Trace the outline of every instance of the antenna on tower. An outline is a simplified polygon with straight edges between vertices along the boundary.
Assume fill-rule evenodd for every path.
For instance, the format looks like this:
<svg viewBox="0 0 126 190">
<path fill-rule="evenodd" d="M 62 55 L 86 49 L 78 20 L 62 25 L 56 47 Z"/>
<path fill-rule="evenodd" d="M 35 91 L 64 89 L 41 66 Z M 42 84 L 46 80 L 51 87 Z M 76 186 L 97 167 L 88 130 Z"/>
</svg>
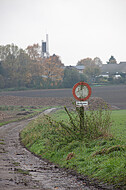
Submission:
<svg viewBox="0 0 126 190">
<path fill-rule="evenodd" d="M 48 58 L 49 56 L 49 45 L 48 38 L 48 34 L 46 34 L 46 54 Z"/>
<path fill-rule="evenodd" d="M 41 53 L 42 58 L 49 57 L 49 45 L 48 38 L 48 34 L 46 34 L 46 42 L 42 40 L 42 44 Z"/>
</svg>

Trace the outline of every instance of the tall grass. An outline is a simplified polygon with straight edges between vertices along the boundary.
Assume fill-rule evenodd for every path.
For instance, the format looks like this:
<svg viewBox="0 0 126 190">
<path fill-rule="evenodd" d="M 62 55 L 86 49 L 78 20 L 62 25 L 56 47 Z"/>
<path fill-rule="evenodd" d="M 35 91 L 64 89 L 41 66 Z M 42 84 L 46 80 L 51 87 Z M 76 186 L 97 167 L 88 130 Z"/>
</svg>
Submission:
<svg viewBox="0 0 126 190">
<path fill-rule="evenodd" d="M 73 140 L 86 140 L 84 141 L 95 139 L 100 137 L 107 136 L 109 133 L 109 129 L 111 125 L 111 112 L 107 109 L 99 109 L 95 111 L 95 110 L 84 111 L 84 109 L 81 110 L 81 108 L 77 109 L 77 112 L 69 112 L 67 108 L 65 106 L 65 110 L 67 114 L 68 118 L 68 122 L 60 120 L 60 121 L 55 120 L 51 117 L 49 116 L 45 116 L 47 120 L 50 127 L 55 134 L 55 139 L 60 142 L 63 141 L 71 142 Z M 83 119 L 83 125 L 81 125 L 81 120 Z M 82 115 L 81 114 L 83 114 L 83 118 Z"/>
</svg>

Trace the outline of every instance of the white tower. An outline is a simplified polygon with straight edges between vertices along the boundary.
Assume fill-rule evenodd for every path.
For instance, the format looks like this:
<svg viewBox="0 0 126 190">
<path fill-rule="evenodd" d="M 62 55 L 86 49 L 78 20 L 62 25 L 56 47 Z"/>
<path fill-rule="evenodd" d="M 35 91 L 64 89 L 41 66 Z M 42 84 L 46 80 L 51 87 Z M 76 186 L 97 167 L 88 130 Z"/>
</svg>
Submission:
<svg viewBox="0 0 126 190">
<path fill-rule="evenodd" d="M 48 34 L 46 34 L 46 56 L 49 57 L 49 45 L 48 38 Z"/>
<path fill-rule="evenodd" d="M 46 42 L 42 41 L 42 43 L 41 54 L 42 58 L 47 57 L 49 57 L 49 47 L 48 38 L 48 34 L 46 34 Z"/>
</svg>

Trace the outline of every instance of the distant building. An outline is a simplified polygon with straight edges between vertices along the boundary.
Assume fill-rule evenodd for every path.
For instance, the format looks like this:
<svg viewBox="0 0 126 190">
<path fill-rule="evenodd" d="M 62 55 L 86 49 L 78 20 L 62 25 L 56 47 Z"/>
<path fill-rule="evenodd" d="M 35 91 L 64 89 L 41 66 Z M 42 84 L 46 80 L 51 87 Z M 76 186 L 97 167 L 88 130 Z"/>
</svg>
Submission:
<svg viewBox="0 0 126 190">
<path fill-rule="evenodd" d="M 85 68 L 85 66 L 83 65 L 76 65 L 78 66 L 74 66 L 75 70 L 76 68 L 79 73 L 83 73 L 83 72 Z"/>
<path fill-rule="evenodd" d="M 112 76 L 115 78 L 117 78 L 121 77 L 121 74 L 126 74 L 126 62 L 121 62 L 118 64 L 104 64 L 100 65 L 100 69 L 101 73 L 100 76 L 102 76 L 108 78 Z M 76 69 L 79 73 L 83 73 L 83 70 L 84 72 L 86 66 L 82 65 L 70 66 L 72 65 L 68 66 L 67 67 L 67 68 L 74 69 Z"/>
<path fill-rule="evenodd" d="M 83 72 L 85 68 L 85 66 L 83 65 L 71 66 L 72 65 L 66 67 L 70 69 L 75 69 L 76 70 L 80 73 L 84 73 Z"/>
<path fill-rule="evenodd" d="M 125 65 L 126 63 L 126 62 L 121 62 L 118 64 L 122 64 Z"/>
<path fill-rule="evenodd" d="M 120 74 L 126 74 L 126 62 L 121 62 L 118 64 L 103 64 L 101 68 L 101 76 L 109 78 L 107 77 L 109 77 L 113 75 L 114 75 L 115 78 L 119 78 L 120 76 Z"/>
</svg>

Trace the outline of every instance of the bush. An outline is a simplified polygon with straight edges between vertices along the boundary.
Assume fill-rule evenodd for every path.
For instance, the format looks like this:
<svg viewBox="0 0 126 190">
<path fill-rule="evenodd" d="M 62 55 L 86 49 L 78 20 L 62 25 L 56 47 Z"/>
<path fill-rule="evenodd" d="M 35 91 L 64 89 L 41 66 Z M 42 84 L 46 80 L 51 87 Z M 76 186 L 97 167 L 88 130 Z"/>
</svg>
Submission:
<svg viewBox="0 0 126 190">
<path fill-rule="evenodd" d="M 111 116 L 110 118 L 111 113 L 107 107 L 103 107 L 96 110 L 93 110 L 85 111 L 83 107 L 79 108 L 76 109 L 76 114 L 75 112 L 71 112 L 65 107 L 64 107 L 69 119 L 69 121 L 68 122 L 61 120 L 63 121 L 57 121 L 52 118 L 52 117 L 45 115 L 47 116 L 45 116 L 49 124 L 51 133 L 53 134 L 53 138 L 49 139 L 51 140 L 55 140 L 58 142 L 70 142 L 74 140 L 81 140 L 86 141 L 109 135 L 109 129 L 111 125 Z"/>
</svg>

